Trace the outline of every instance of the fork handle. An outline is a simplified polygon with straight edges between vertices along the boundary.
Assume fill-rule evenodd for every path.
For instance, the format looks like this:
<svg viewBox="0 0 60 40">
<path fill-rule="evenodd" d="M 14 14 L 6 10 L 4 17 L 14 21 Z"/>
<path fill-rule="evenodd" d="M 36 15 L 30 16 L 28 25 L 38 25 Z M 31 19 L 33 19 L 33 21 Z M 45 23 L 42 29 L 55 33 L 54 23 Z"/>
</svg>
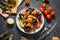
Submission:
<svg viewBox="0 0 60 40">
<path fill-rule="evenodd" d="M 45 29 L 39 34 L 43 34 L 46 30 Z"/>
</svg>

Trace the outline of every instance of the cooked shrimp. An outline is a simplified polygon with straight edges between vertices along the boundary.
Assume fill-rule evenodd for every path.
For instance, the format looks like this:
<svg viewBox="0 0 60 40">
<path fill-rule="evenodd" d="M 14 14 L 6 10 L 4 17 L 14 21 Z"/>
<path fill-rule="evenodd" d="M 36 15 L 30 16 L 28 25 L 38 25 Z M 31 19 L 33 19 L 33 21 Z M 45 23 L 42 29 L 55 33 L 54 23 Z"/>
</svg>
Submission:
<svg viewBox="0 0 60 40">
<path fill-rule="evenodd" d="M 30 27 L 31 27 L 31 23 L 28 23 L 27 26 Z"/>
<path fill-rule="evenodd" d="M 28 18 L 27 21 L 31 23 L 32 22 L 32 18 Z"/>
<path fill-rule="evenodd" d="M 29 15 L 30 14 L 30 10 L 29 12 L 28 10 L 26 15 Z"/>
<path fill-rule="evenodd" d="M 38 19 L 34 16 L 32 16 L 33 19 Z"/>
<path fill-rule="evenodd" d="M 31 13 L 36 16 L 37 14 L 37 10 L 36 12 L 35 10 Z"/>
<path fill-rule="evenodd" d="M 28 21 L 27 20 L 23 20 L 24 23 Z"/>
<path fill-rule="evenodd" d="M 28 18 L 32 18 L 32 15 L 28 15 Z"/>
<path fill-rule="evenodd" d="M 25 26 L 28 24 L 24 23 L 24 27 Z"/>
</svg>

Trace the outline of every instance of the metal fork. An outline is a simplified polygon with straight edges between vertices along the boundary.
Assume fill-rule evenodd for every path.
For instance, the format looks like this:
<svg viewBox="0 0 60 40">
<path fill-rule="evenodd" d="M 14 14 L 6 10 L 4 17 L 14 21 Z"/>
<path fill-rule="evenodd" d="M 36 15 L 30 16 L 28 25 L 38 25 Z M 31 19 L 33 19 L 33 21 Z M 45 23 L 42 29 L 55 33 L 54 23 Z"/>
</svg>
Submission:
<svg viewBox="0 0 60 40">
<path fill-rule="evenodd" d="M 42 34 L 50 28 L 51 28 L 51 26 L 55 23 L 51 24 L 50 24 L 44 27 L 44 30 L 39 34 Z"/>
<path fill-rule="evenodd" d="M 39 34 L 42 34 L 49 29 L 47 28 L 49 27 L 45 27 L 44 30 Z"/>
</svg>

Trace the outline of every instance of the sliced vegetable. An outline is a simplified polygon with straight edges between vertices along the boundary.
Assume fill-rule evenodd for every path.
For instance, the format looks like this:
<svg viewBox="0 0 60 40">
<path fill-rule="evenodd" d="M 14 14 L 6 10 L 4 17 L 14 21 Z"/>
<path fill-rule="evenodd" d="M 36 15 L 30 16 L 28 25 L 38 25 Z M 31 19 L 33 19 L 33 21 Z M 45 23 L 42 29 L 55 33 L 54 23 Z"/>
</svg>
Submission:
<svg viewBox="0 0 60 40">
<path fill-rule="evenodd" d="M 23 21 L 21 19 L 19 22 L 20 27 L 24 27 Z"/>
<path fill-rule="evenodd" d="M 14 19 L 12 18 L 8 18 L 7 21 L 8 24 L 14 24 Z"/>
</svg>

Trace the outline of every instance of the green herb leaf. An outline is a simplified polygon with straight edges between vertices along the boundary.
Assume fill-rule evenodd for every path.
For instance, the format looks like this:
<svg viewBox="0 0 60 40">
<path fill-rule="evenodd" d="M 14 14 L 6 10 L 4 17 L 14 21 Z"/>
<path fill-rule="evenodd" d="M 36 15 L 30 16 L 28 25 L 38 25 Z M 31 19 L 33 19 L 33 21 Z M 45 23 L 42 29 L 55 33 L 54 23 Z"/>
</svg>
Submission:
<svg viewBox="0 0 60 40">
<path fill-rule="evenodd" d="M 3 5 L 3 9 L 4 8 L 7 10 L 11 10 L 10 6 L 7 4 Z"/>
</svg>

